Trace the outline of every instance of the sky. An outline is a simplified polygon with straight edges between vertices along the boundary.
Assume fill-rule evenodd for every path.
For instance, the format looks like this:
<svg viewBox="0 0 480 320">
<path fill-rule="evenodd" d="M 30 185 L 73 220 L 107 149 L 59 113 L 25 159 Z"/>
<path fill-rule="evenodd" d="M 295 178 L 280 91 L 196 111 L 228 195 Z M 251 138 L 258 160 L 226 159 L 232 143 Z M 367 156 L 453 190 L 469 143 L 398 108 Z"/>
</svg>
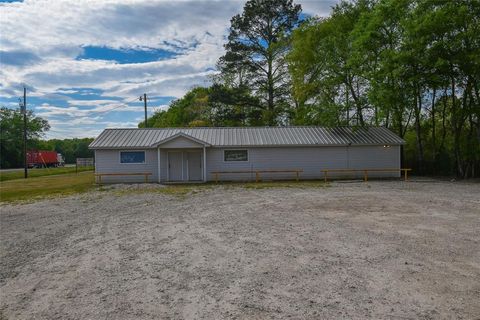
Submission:
<svg viewBox="0 0 480 320">
<path fill-rule="evenodd" d="M 172 99 L 179 98 L 192 87 L 210 85 L 210 77 L 217 72 L 215 66 L 217 59 L 223 55 L 231 17 L 241 12 L 245 1 L 231 0 L 158 1 L 148 0 L 28 0 L 22 1 L 0 0 L 0 106 L 19 108 L 19 98 L 23 96 L 23 87 L 27 87 L 27 108 L 50 122 L 51 129 L 44 138 L 49 139 L 54 138 L 95 137 L 105 128 L 136 127 L 144 118 L 143 102 L 138 100 L 145 92 L 148 97 L 148 114 L 167 107 Z M 303 9 L 303 16 L 327 16 L 337 0 L 297 0 Z"/>
</svg>

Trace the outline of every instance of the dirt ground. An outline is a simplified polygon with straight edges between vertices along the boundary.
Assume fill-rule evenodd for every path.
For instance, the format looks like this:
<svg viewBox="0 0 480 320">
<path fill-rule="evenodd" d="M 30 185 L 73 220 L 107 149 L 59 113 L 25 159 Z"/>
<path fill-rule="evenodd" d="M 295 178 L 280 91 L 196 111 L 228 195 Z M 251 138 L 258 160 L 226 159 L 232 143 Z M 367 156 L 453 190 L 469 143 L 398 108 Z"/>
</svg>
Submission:
<svg viewBox="0 0 480 320">
<path fill-rule="evenodd" d="M 311 186 L 253 189 L 238 185 L 203 186 L 187 196 L 156 192 L 154 187 L 138 190 L 134 187 L 92 192 L 67 198 L 39 201 L 27 204 L 1 205 L 0 260 L 0 319 L 380 319 L 480 319 L 480 183 L 374 181 L 367 183 L 332 183 L 329 187 Z"/>
</svg>

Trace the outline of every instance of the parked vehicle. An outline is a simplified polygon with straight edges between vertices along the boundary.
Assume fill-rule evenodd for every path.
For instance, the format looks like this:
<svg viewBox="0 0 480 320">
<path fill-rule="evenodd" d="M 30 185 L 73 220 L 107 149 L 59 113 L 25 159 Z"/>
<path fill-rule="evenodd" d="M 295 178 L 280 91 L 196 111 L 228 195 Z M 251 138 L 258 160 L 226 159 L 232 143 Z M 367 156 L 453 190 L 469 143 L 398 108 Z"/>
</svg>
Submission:
<svg viewBox="0 0 480 320">
<path fill-rule="evenodd" d="M 62 166 L 62 168 L 65 164 L 65 161 L 61 153 L 57 153 L 57 156 L 58 166 Z"/>
<path fill-rule="evenodd" d="M 54 167 L 63 166 L 64 164 L 63 156 L 61 154 L 54 151 L 38 150 L 31 150 L 27 152 L 27 161 L 28 167 L 33 168 L 50 167 Z"/>
</svg>

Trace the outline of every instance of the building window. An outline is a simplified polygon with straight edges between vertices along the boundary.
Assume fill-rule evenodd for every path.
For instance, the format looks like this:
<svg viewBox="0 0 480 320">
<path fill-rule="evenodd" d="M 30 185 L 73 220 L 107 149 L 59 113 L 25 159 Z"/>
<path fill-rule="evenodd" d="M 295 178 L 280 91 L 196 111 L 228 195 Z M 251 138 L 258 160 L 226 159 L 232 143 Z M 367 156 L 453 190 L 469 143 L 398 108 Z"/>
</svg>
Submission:
<svg viewBox="0 0 480 320">
<path fill-rule="evenodd" d="M 224 161 L 248 161 L 248 151 L 246 150 L 225 150 L 224 153 Z"/>
<path fill-rule="evenodd" d="M 145 152 L 143 151 L 124 151 L 120 152 L 120 163 L 125 164 L 141 164 L 145 163 Z"/>
</svg>

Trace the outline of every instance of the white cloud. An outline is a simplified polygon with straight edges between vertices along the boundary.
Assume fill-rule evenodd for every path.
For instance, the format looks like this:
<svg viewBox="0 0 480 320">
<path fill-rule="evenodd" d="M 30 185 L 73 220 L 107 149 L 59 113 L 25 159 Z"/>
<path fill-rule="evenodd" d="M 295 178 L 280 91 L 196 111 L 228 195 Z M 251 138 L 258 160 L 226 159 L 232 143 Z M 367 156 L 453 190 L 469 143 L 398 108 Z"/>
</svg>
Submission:
<svg viewBox="0 0 480 320">
<path fill-rule="evenodd" d="M 208 84 L 218 59 L 222 54 L 231 17 L 241 11 L 245 1 L 199 0 L 184 1 L 158 0 L 83 0 L 25 0 L 24 2 L 0 3 L 1 19 L 0 51 L 6 52 L 0 70 L 0 96 L 12 99 L 21 95 L 22 86 L 27 84 L 29 97 L 36 97 L 39 101 L 60 100 L 65 101 L 66 106 L 57 106 L 53 103 L 40 103 L 34 108 L 38 114 L 50 120 L 53 129 L 59 126 L 72 128 L 63 132 L 69 136 L 80 135 L 85 136 L 85 130 L 100 130 L 89 126 L 94 122 L 99 126 L 137 124 L 128 120 L 135 117 L 125 117 L 127 121 L 107 123 L 95 117 L 110 110 L 121 113 L 143 112 L 143 108 L 138 106 L 117 106 L 146 92 L 155 97 L 168 96 L 179 97 L 194 86 Z M 161 49 L 176 52 L 175 56 L 163 60 L 144 63 L 121 64 L 106 60 L 77 60 L 86 46 L 107 47 L 117 49 Z M 297 2 L 303 5 L 305 13 L 312 15 L 327 15 L 335 0 L 303 0 Z M 87 97 L 96 93 L 81 90 L 81 88 L 92 88 L 100 90 L 101 98 L 93 100 L 81 100 L 81 96 Z M 51 122 L 61 117 L 68 119 L 69 123 Z M 70 94 L 76 94 L 76 99 L 68 98 Z M 80 117 L 74 122 L 70 121 L 76 117 Z"/>
<path fill-rule="evenodd" d="M 53 129 L 47 132 L 46 137 L 50 139 L 50 138 L 54 138 L 61 139 L 75 137 L 82 138 L 89 137 L 89 138 L 98 136 L 105 128 L 128 128 L 135 127 L 139 123 L 132 121 L 128 122 L 120 121 L 117 122 L 113 121 L 95 121 L 94 123 L 87 118 L 80 120 L 73 125 L 63 122 L 57 120 L 53 120 L 49 121 Z"/>
<path fill-rule="evenodd" d="M 125 104 L 120 103 L 112 104 L 102 104 L 89 109 L 84 109 L 76 106 L 72 106 L 64 107 L 51 105 L 47 103 L 43 103 L 42 105 L 35 107 L 36 114 L 42 117 L 48 118 L 49 117 L 69 117 L 68 122 L 72 123 L 72 118 L 91 116 L 104 115 L 113 110 L 118 113 L 119 112 L 143 112 L 145 107 L 137 106 L 132 106 Z"/>
<path fill-rule="evenodd" d="M 73 105 L 82 106 L 93 106 L 118 103 L 120 102 L 116 100 L 68 100 L 68 103 Z"/>
<path fill-rule="evenodd" d="M 181 77 L 186 76 L 194 79 L 208 68 L 213 68 L 217 59 L 223 52 L 223 42 L 230 17 L 241 10 L 242 3 L 238 1 L 151 1 L 147 0 L 91 1 L 63 0 L 65 1 L 28 0 L 22 3 L 13 3 L 1 4 L 2 16 L 2 34 L 0 44 L 2 51 L 23 52 L 28 53 L 30 63 L 23 65 L 2 65 L 1 80 L 4 87 L 3 94 L 10 96 L 16 95 L 12 89 L 19 90 L 24 82 L 37 89 L 37 96 L 58 90 L 60 88 L 83 87 L 94 87 L 107 92 L 113 88 L 122 93 L 122 83 L 137 82 L 146 82 L 150 80 L 162 81 L 177 75 Z M 75 60 L 85 46 L 98 46 L 114 48 L 141 48 L 164 49 L 181 52 L 181 56 L 163 61 L 137 64 L 118 64 L 112 61 L 96 60 Z M 180 95 L 194 83 L 183 82 L 183 87 L 175 88 L 175 93 Z M 39 24 L 38 17 L 48 17 Z"/>
<path fill-rule="evenodd" d="M 320 16 L 324 17 L 329 15 L 333 6 L 339 2 L 338 0 L 304 0 L 300 1 L 296 1 L 302 5 L 302 9 L 304 13 L 314 16 Z"/>
<path fill-rule="evenodd" d="M 241 2 L 235 1 L 169 1 L 113 0 L 93 1 L 63 0 L 52 1 L 48 0 L 28 0 L 21 3 L 2 4 L 2 18 L 4 22 L 2 48 L 17 50 L 21 47 L 35 53 L 51 53 L 57 56 L 71 56 L 73 48 L 83 45 L 107 46 L 114 48 L 131 48 L 136 47 L 165 48 L 170 49 L 188 45 L 197 41 L 198 35 L 208 31 L 213 34 L 221 32 L 225 24 L 225 19 L 237 12 L 241 7 Z M 22 34 L 22 44 L 18 46 L 17 34 Z M 39 17 L 49 17 L 43 20 L 39 24 Z"/>
<path fill-rule="evenodd" d="M 41 116 L 46 118 L 54 116 L 66 116 L 73 117 L 77 116 L 80 111 L 79 108 L 75 107 L 62 107 L 52 106 L 46 103 L 41 104 L 43 105 L 35 107 L 37 115 Z"/>
</svg>

